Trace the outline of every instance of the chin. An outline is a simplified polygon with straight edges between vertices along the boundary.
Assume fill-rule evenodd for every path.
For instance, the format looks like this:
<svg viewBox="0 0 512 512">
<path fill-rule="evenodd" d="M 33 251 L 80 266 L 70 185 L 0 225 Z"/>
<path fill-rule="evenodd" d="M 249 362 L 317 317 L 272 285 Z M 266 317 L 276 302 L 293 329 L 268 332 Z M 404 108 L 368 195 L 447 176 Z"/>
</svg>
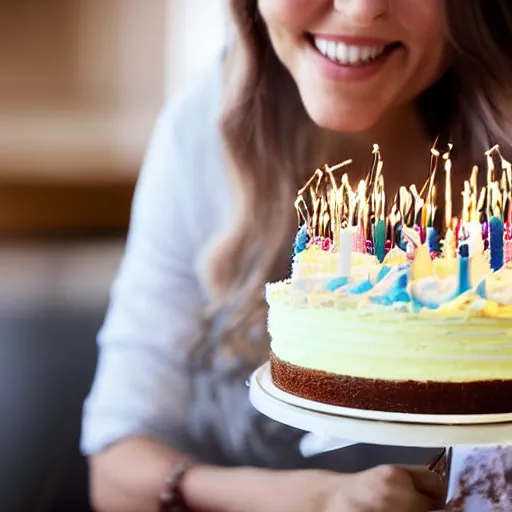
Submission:
<svg viewBox="0 0 512 512">
<path fill-rule="evenodd" d="M 358 108 L 351 106 L 347 108 L 338 108 L 325 105 L 321 107 L 305 103 L 305 107 L 308 114 L 315 124 L 325 129 L 342 133 L 361 133 L 371 130 L 377 123 L 381 116 L 372 109 L 368 109 L 368 105 Z"/>
<path fill-rule="evenodd" d="M 306 98 L 303 97 L 303 101 L 306 111 L 313 122 L 322 128 L 333 131 L 343 133 L 361 133 L 371 130 L 378 122 L 382 116 L 382 110 L 366 102 L 357 102 L 343 103 L 328 100 L 329 96 L 325 95 L 319 102 L 320 97 Z"/>
</svg>

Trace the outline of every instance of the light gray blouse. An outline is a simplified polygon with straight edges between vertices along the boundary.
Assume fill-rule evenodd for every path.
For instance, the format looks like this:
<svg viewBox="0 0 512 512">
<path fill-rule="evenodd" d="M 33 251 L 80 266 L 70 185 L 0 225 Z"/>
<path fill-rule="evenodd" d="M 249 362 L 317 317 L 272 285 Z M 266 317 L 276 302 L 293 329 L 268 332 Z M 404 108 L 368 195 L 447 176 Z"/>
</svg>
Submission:
<svg viewBox="0 0 512 512">
<path fill-rule="evenodd" d="M 220 108 L 222 81 L 222 67 L 220 57 L 205 77 L 166 107 L 158 119 L 138 182 L 133 204 L 130 229 L 124 256 L 111 290 L 111 299 L 105 322 L 98 336 L 99 360 L 93 385 L 84 407 L 81 447 L 84 454 L 90 455 L 123 438 L 135 435 L 146 435 L 213 463 L 229 465 L 249 464 L 258 466 L 287 467 L 321 466 L 345 470 L 356 470 L 383 462 L 425 463 L 432 451 L 360 446 L 349 448 L 336 454 L 304 460 L 297 447 L 303 433 L 268 420 L 255 411 L 249 403 L 245 381 L 258 364 L 267 359 L 268 343 L 251 346 L 251 341 L 235 355 L 223 350 L 215 336 L 222 324 L 219 318 L 209 339 L 197 347 L 200 328 L 200 312 L 209 299 L 204 277 L 204 258 L 211 243 L 229 227 L 233 212 L 233 205 L 222 157 L 222 146 L 217 124 Z"/>
<path fill-rule="evenodd" d="M 209 244 L 229 227 L 233 210 L 232 201 L 223 164 L 217 121 L 221 100 L 222 68 L 220 59 L 206 76 L 164 109 L 156 125 L 138 182 L 133 204 L 130 230 L 123 260 L 111 289 L 111 300 L 105 322 L 98 336 L 99 358 L 95 379 L 84 407 L 81 447 L 84 454 L 92 454 L 118 440 L 131 435 L 147 435 L 183 450 L 189 450 L 208 460 L 224 464 L 295 465 L 300 457 L 296 448 L 300 434 L 263 418 L 253 410 L 248 400 L 245 382 L 256 364 L 267 358 L 268 346 L 261 343 L 259 361 L 245 359 L 244 353 L 230 355 L 219 346 L 214 332 L 220 328 L 220 319 L 209 340 L 194 350 L 199 334 L 199 315 L 208 300 L 202 263 Z"/>
</svg>

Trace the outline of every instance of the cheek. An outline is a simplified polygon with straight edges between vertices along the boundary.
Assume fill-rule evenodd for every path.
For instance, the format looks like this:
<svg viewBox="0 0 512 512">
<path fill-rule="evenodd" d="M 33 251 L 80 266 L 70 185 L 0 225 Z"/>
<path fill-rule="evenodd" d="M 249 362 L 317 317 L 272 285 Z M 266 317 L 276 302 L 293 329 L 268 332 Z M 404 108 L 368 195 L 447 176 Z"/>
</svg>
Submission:
<svg viewBox="0 0 512 512">
<path fill-rule="evenodd" d="M 415 50 L 423 50 L 424 53 L 428 53 L 432 46 L 438 48 L 445 45 L 445 38 L 443 0 L 430 0 L 427 2 L 423 0 L 398 0 L 395 2 L 396 14 L 396 19 L 399 26 L 405 30 L 407 41 L 404 41 Z"/>
<path fill-rule="evenodd" d="M 444 70 L 446 65 L 445 58 L 446 38 L 444 20 L 443 0 L 396 0 L 394 4 L 396 11 L 396 18 L 400 27 L 405 30 L 405 42 L 411 53 L 412 61 L 418 69 L 418 77 L 426 75 L 433 79 Z"/>
<path fill-rule="evenodd" d="M 434 36 L 442 33 L 444 24 L 444 0 L 429 0 L 428 2 L 424 0 L 394 0 L 393 5 L 394 12 L 393 15 L 398 22 L 400 26 L 405 28 L 412 34 L 421 34 Z"/>
<path fill-rule="evenodd" d="M 326 0 L 259 0 L 258 5 L 259 11 L 270 30 L 283 30 L 294 35 L 303 33 L 311 24 L 312 20 L 314 20 L 319 9 L 322 9 L 325 4 Z"/>
</svg>

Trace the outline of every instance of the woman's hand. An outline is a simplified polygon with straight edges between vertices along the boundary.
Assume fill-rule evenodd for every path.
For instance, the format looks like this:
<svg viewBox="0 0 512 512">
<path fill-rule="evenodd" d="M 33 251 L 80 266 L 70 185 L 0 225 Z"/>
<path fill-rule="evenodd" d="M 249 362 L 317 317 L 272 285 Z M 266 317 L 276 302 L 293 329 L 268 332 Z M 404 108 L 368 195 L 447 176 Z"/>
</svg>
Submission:
<svg viewBox="0 0 512 512">
<path fill-rule="evenodd" d="M 304 512 L 426 512 L 443 509 L 445 501 L 445 489 L 439 476 L 425 468 L 381 466 L 370 470 L 355 474 L 342 474 L 319 470 L 273 471 L 250 468 L 223 469 L 202 467 L 194 468 L 187 474 L 183 483 L 184 494 L 191 509 L 200 512 Z"/>
<path fill-rule="evenodd" d="M 339 485 L 332 481 L 330 492 L 327 496 L 325 512 L 426 512 L 442 509 L 445 505 L 446 490 L 439 476 L 426 468 L 415 467 L 380 466 L 363 472 L 351 475 L 340 475 Z"/>
</svg>

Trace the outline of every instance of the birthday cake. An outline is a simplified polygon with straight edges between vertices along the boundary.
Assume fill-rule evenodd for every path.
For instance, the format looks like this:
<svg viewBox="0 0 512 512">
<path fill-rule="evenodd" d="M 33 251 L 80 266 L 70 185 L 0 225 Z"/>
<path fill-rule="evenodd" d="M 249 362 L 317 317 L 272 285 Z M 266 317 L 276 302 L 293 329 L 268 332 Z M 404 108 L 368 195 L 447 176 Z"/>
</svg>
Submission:
<svg viewBox="0 0 512 512">
<path fill-rule="evenodd" d="M 422 189 L 402 187 L 388 205 L 384 191 L 383 164 L 378 147 L 374 147 L 374 165 L 366 180 L 353 189 L 345 172 L 351 162 L 319 169 L 298 194 L 296 204 L 300 226 L 295 242 L 293 266 L 290 280 L 266 285 L 266 297 L 269 305 L 268 328 L 271 340 L 270 366 L 273 383 L 282 390 L 307 399 L 352 408 L 416 414 L 484 414 L 512 412 L 512 238 L 510 231 L 512 178 L 511 165 L 502 158 L 497 147 L 487 152 L 487 180 L 480 187 L 478 169 L 474 168 L 462 191 L 463 206 L 460 217 L 452 217 L 451 159 L 449 150 L 444 155 L 433 148 L 430 172 Z M 441 186 L 444 190 L 444 201 L 437 200 Z"/>
</svg>

